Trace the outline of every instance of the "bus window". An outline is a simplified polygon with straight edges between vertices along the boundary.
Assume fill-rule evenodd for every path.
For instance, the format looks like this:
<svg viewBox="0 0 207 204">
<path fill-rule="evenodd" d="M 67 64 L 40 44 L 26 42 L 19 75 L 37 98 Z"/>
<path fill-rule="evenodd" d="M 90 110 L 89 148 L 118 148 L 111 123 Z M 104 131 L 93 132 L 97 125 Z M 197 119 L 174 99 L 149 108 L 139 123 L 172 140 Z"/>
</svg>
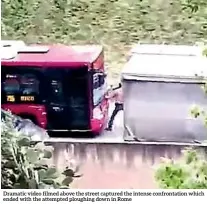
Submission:
<svg viewBox="0 0 207 204">
<path fill-rule="evenodd" d="M 105 80 L 105 74 L 101 72 L 95 72 L 93 75 L 93 98 L 94 106 L 98 105 L 102 100 L 104 96 L 105 92 L 106 85 Z"/>
<path fill-rule="evenodd" d="M 35 75 L 31 74 L 24 74 L 26 75 L 22 75 L 20 83 L 21 85 L 21 89 L 22 95 L 38 95 L 39 93 L 39 81 L 37 80 Z"/>
<path fill-rule="evenodd" d="M 19 93 L 20 89 L 20 84 L 18 80 L 17 79 L 7 78 L 3 83 L 3 91 L 7 93 L 8 94 L 14 94 Z"/>
<path fill-rule="evenodd" d="M 98 89 L 100 85 L 99 82 L 99 77 L 97 73 L 96 72 L 93 76 L 93 87 L 94 89 Z"/>
<path fill-rule="evenodd" d="M 82 67 L 84 68 L 69 70 L 67 80 L 66 79 L 67 89 L 68 103 L 70 108 L 71 120 L 71 124 L 69 125 L 75 129 L 77 129 L 81 127 L 87 127 L 88 125 L 88 121 L 89 113 L 88 109 L 89 109 L 88 88 L 88 77 L 87 73 L 88 73 L 87 67 Z"/>
<path fill-rule="evenodd" d="M 71 106 L 80 107 L 84 106 L 86 105 L 83 105 L 88 103 L 88 90 L 87 85 L 88 87 L 87 80 L 87 70 L 83 69 L 78 69 L 69 72 L 69 77 L 68 84 L 70 88 L 69 89 L 69 98 L 71 105 Z"/>
</svg>

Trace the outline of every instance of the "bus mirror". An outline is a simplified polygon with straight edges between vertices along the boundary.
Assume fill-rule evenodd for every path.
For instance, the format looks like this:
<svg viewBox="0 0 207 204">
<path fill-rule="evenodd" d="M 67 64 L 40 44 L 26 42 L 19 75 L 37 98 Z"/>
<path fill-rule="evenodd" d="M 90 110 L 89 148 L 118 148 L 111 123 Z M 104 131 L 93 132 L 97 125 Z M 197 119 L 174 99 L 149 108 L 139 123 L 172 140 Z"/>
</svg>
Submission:
<svg viewBox="0 0 207 204">
<path fill-rule="evenodd" d="M 98 73 L 99 78 L 100 77 L 104 77 L 104 79 L 107 75 L 107 73 Z"/>
<path fill-rule="evenodd" d="M 104 77 L 107 77 L 107 72 L 106 71 L 103 73 Z"/>
<path fill-rule="evenodd" d="M 99 76 L 99 80 L 100 84 L 104 84 L 105 78 L 104 74 L 100 75 Z"/>
</svg>

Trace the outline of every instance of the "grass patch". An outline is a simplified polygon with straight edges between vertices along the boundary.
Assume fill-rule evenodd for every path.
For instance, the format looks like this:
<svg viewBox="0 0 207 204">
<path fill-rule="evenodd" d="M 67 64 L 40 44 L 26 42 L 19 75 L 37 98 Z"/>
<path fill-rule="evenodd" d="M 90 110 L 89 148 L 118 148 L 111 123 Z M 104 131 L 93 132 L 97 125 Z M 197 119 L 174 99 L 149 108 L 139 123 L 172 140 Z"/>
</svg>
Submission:
<svg viewBox="0 0 207 204">
<path fill-rule="evenodd" d="M 106 53 L 106 65 L 108 69 L 110 82 L 118 80 L 120 71 L 126 59 L 126 56 L 131 46 L 139 41 L 147 43 L 157 43 L 190 44 L 207 39 L 207 5 L 200 8 L 198 12 L 193 14 L 189 9 L 183 10 L 183 6 L 184 0 L 29 0 L 2 0 L 2 39 L 21 39 L 29 43 L 34 42 L 74 44 L 98 43 L 104 45 Z"/>
</svg>

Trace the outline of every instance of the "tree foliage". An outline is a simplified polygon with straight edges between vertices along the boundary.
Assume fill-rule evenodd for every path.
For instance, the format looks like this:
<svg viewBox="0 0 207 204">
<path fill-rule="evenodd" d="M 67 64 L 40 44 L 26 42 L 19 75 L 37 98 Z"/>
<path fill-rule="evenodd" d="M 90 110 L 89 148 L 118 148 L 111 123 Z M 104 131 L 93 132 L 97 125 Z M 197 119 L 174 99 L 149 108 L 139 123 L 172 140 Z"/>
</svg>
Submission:
<svg viewBox="0 0 207 204">
<path fill-rule="evenodd" d="M 198 3 L 202 1 L 203 5 L 196 13 L 192 13 L 190 8 L 186 6 L 190 0 L 97 0 L 29 0 L 2 0 L 2 35 L 3 39 L 21 39 L 29 43 L 35 43 L 39 42 L 48 43 L 83 44 L 90 43 L 97 43 L 104 45 L 109 76 L 111 80 L 115 80 L 119 76 L 120 70 L 125 62 L 125 57 L 129 50 L 131 45 L 140 41 L 144 43 L 161 43 L 192 44 L 197 41 L 204 41 L 207 37 L 207 0 L 198 0 Z M 185 5 L 186 9 L 182 10 Z M 196 3 L 197 0 L 192 1 Z"/>
<path fill-rule="evenodd" d="M 6 189 L 29 189 L 62 188 L 69 188 L 69 186 L 72 182 L 75 177 L 79 177 L 80 176 L 75 174 L 77 172 L 68 167 L 61 173 L 55 166 L 51 164 L 51 161 L 53 150 L 52 146 L 46 146 L 42 143 L 33 144 L 29 137 L 27 137 L 21 134 L 15 129 L 13 124 L 12 117 L 6 117 L 4 121 L 2 121 L 1 136 L 1 188 Z"/>
</svg>

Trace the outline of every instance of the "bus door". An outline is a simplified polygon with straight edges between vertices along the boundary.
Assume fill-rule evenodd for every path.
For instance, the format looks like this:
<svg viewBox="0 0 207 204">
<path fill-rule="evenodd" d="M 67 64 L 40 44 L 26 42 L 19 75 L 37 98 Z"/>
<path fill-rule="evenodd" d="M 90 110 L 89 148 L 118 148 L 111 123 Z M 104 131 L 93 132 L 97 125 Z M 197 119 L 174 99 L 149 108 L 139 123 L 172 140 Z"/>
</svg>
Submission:
<svg viewBox="0 0 207 204">
<path fill-rule="evenodd" d="M 59 68 L 51 68 L 49 67 L 44 69 L 44 71 L 45 79 L 47 88 L 46 86 L 47 91 L 45 93 L 46 102 L 47 106 L 48 126 L 48 131 L 67 130 L 69 127 L 70 122 L 69 119 L 69 112 L 65 97 L 64 90 L 64 78 L 65 74 L 64 71 Z"/>
<path fill-rule="evenodd" d="M 54 69 L 56 68 L 47 69 L 46 73 L 48 86 L 47 98 L 48 100 L 48 116 L 50 123 L 49 129 L 55 131 L 53 130 L 71 131 L 88 130 L 90 126 L 89 109 L 88 101 L 89 101 L 87 92 L 88 90 L 87 84 L 88 80 L 87 75 L 87 67 L 74 68 L 72 67 L 67 67 L 67 69 L 61 68 Z"/>
</svg>

